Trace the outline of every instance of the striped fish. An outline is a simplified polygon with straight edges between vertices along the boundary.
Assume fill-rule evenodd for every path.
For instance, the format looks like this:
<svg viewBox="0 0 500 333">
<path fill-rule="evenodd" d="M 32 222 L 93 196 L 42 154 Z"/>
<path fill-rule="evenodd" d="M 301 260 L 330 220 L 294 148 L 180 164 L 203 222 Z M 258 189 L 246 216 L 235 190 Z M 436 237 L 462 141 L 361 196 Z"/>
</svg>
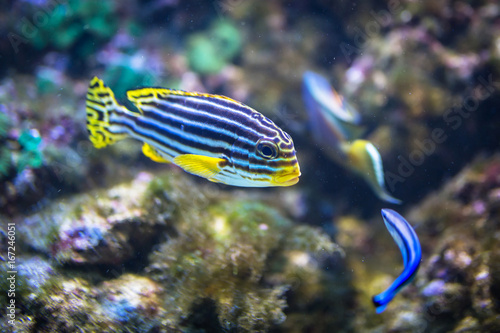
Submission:
<svg viewBox="0 0 500 333">
<path fill-rule="evenodd" d="M 224 96 L 157 88 L 145 88 L 127 91 L 127 97 L 139 111 L 130 110 L 116 102 L 114 92 L 95 76 L 90 83 L 86 99 L 87 125 L 90 140 L 96 148 L 102 148 L 128 137 L 134 138 L 143 142 L 143 153 L 154 161 L 176 164 L 187 172 L 207 179 L 211 181 L 235 186 L 250 187 L 290 186 L 299 182 L 300 170 L 293 142 L 290 136 L 279 128 L 270 120 L 250 107 Z"/>
<path fill-rule="evenodd" d="M 394 282 L 386 290 L 372 298 L 377 313 L 383 312 L 386 308 L 388 304 L 402 288 L 409 284 L 413 280 L 417 273 L 421 261 L 422 253 L 420 242 L 412 226 L 398 213 L 390 209 L 383 209 L 381 211 L 385 224 L 391 235 L 397 244 L 403 256 L 404 269 Z"/>
<path fill-rule="evenodd" d="M 392 203 L 402 202 L 390 195 L 386 190 L 382 162 L 379 152 L 373 144 L 366 140 L 361 139 L 364 130 L 361 124 L 361 115 L 351 106 L 346 102 L 344 98 L 335 91 L 324 77 L 308 70 L 303 76 L 303 97 L 308 115 L 314 140 L 332 160 L 348 169 L 353 171 L 365 179 L 377 196 L 384 201 Z"/>
</svg>

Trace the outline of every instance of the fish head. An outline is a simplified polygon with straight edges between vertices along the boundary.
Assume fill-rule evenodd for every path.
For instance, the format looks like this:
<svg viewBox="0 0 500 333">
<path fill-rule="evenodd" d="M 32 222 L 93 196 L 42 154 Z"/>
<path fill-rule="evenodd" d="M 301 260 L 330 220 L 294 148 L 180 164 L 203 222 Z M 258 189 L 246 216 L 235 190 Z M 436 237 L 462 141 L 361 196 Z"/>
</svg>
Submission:
<svg viewBox="0 0 500 333">
<path fill-rule="evenodd" d="M 274 186 L 288 186 L 295 185 L 299 180 L 301 173 L 293 142 L 288 134 L 280 130 L 280 135 L 272 138 L 266 137 L 259 138 L 255 143 L 253 151 L 249 155 L 249 170 L 252 175 L 254 181 L 259 182 L 263 187 Z"/>
<path fill-rule="evenodd" d="M 295 148 L 291 137 L 269 119 L 255 110 L 251 116 L 251 125 L 252 131 L 247 130 L 239 134 L 231 149 L 230 164 L 232 165 L 233 179 L 232 183 L 238 183 L 239 186 L 252 187 L 264 187 L 287 186 L 295 185 L 299 181 L 300 169 L 296 154 Z"/>
</svg>

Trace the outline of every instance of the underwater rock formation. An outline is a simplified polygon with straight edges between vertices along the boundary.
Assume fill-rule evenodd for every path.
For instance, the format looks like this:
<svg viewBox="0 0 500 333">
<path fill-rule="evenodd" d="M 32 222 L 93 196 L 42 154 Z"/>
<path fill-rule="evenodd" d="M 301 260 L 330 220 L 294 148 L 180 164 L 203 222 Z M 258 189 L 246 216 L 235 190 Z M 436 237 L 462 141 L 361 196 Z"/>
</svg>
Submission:
<svg viewBox="0 0 500 333">
<path fill-rule="evenodd" d="M 333 287 L 334 278 L 323 270 L 324 264 L 341 265 L 342 250 L 318 229 L 303 225 L 297 226 L 277 210 L 240 192 L 236 197 L 208 185 L 200 186 L 176 169 L 164 175 L 142 173 L 132 182 L 59 200 L 32 215 L 15 217 L 18 241 L 23 254 L 20 263 L 25 273 L 18 277 L 26 287 L 18 298 L 19 318 L 26 318 L 20 328 L 26 332 L 39 332 L 72 331 L 79 328 L 84 331 L 105 332 L 107 328 L 115 330 L 126 329 L 139 332 L 162 330 L 182 331 L 198 327 L 211 327 L 215 330 L 266 331 L 284 322 L 288 296 L 293 298 L 293 304 L 307 306 L 311 297 L 321 299 L 326 288 L 331 288 L 330 295 L 343 295 L 348 286 Z M 50 260 L 32 257 L 33 253 L 44 256 Z"/>
<path fill-rule="evenodd" d="M 378 273 L 379 269 L 370 266 L 375 259 L 369 257 L 374 248 L 385 255 L 378 256 L 386 267 L 398 266 L 393 260 L 399 259 L 396 254 L 390 256 L 391 250 L 387 250 L 383 238 L 363 236 L 364 242 L 343 247 L 352 256 L 348 261 L 348 265 L 356 270 L 353 286 L 360 292 L 358 298 L 359 306 L 366 311 L 366 315 L 357 317 L 355 325 L 358 331 L 415 332 L 500 332 L 500 290 L 498 286 L 500 271 L 499 259 L 500 229 L 499 191 L 500 185 L 500 155 L 489 157 L 480 157 L 456 176 L 442 189 L 430 195 L 406 215 L 414 226 L 422 245 L 423 257 L 420 270 L 412 284 L 398 296 L 382 315 L 376 316 L 368 311 L 373 311 L 368 296 L 388 285 L 390 278 L 384 274 Z M 358 232 L 352 219 L 348 225 L 344 222 L 339 225 L 341 235 L 345 230 L 346 235 Z M 342 247 L 349 239 L 345 236 L 338 241 Z M 367 263 L 362 265 L 357 261 L 361 257 Z"/>
<path fill-rule="evenodd" d="M 148 174 L 140 174 L 136 180 L 126 185 L 120 185 L 100 193 L 84 194 L 52 204 L 39 213 L 29 216 L 18 222 L 20 239 L 28 247 L 52 257 L 61 263 L 86 264 L 120 264 L 129 259 L 136 253 L 149 246 L 151 241 L 166 229 L 168 219 L 172 209 L 165 208 L 161 215 L 152 215 L 143 201 L 143 196 L 146 191 L 152 176 Z"/>
<path fill-rule="evenodd" d="M 498 258 L 500 239 L 500 231 L 498 203 L 498 193 L 500 186 L 500 155 L 488 158 L 482 157 L 478 158 L 446 185 L 442 191 L 431 195 L 417 208 L 410 213 L 409 217 L 419 225 L 426 238 L 428 257 L 422 268 L 424 273 L 418 283 L 421 288 L 424 305 L 422 310 L 425 317 L 429 320 L 442 322 L 445 330 L 453 332 L 461 332 L 475 330 L 483 332 L 498 332 L 500 328 L 500 295 L 498 287 L 498 277 L 500 273 Z"/>
</svg>

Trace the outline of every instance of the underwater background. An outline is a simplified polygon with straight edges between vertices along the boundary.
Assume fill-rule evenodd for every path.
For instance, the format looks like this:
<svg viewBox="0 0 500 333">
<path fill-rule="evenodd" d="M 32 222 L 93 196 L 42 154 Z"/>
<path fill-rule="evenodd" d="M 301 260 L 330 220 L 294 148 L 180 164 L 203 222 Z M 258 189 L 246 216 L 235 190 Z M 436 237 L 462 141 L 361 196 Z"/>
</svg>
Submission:
<svg viewBox="0 0 500 333">
<path fill-rule="evenodd" d="M 407 0 L 330 1 L 170 0 L 8 0 L 0 3 L 0 275 L 0 331 L 14 332 L 500 332 L 500 29 L 500 5 L 497 1 Z M 301 172 L 300 181 L 291 187 L 245 188 L 212 183 L 169 164 L 156 163 L 141 153 L 142 142 L 130 139 L 99 150 L 88 139 L 85 100 L 91 78 L 99 76 L 124 104 L 127 90 L 143 87 L 165 87 L 227 96 L 248 105 L 265 115 L 293 138 Z M 322 75 L 362 118 L 363 138 L 375 146 L 383 163 L 386 191 L 402 203 L 383 202 L 361 176 L 330 158 L 314 133 L 303 94 L 303 76 L 308 70 Z M 385 290 L 404 269 L 400 251 L 383 223 L 381 208 L 395 209 L 412 225 L 421 243 L 422 259 L 415 279 L 397 294 L 383 313 L 376 313 L 371 297 Z"/>
</svg>

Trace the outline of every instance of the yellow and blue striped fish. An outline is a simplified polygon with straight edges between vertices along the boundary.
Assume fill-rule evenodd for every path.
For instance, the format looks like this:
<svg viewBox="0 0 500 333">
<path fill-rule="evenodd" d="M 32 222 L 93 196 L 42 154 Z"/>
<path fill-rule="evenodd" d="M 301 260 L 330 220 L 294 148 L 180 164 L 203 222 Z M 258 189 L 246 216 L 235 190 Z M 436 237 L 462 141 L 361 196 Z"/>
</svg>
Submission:
<svg viewBox="0 0 500 333">
<path fill-rule="evenodd" d="M 300 171 L 292 138 L 262 114 L 243 104 L 225 96 L 158 88 L 145 88 L 127 91 L 127 97 L 137 108 L 139 112 L 129 110 L 117 102 L 113 92 L 99 78 L 94 77 L 90 83 L 86 99 L 87 125 L 90 139 L 96 148 L 102 148 L 128 137 L 134 138 L 144 142 L 143 153 L 156 162 L 174 163 L 189 173 L 205 178 L 210 181 L 234 186 L 251 187 L 289 186 L 298 183 Z"/>
<path fill-rule="evenodd" d="M 398 292 L 412 281 L 416 275 L 422 258 L 422 251 L 420 242 L 413 228 L 400 214 L 393 210 L 389 209 L 382 209 L 381 212 L 385 225 L 398 246 L 402 254 L 404 265 L 404 270 L 386 290 L 372 298 L 377 313 L 383 312 L 386 308 L 388 304 L 395 296 Z"/>
</svg>

